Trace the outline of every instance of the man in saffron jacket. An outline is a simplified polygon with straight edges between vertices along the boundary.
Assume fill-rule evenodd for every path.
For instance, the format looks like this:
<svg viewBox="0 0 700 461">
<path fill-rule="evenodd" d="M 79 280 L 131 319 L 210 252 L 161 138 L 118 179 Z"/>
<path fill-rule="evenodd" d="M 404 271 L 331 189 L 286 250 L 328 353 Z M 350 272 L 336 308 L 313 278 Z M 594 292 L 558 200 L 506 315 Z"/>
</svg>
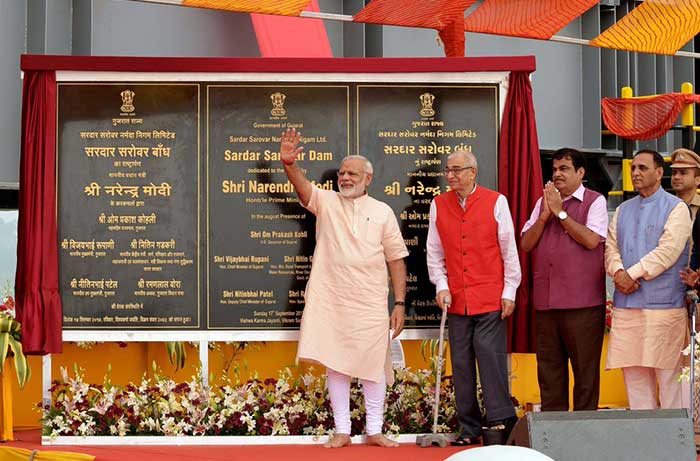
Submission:
<svg viewBox="0 0 700 461">
<path fill-rule="evenodd" d="M 600 361 L 605 321 L 605 293 L 604 244 L 608 226 L 607 202 L 602 195 L 583 186 L 585 160 L 582 154 L 574 149 L 564 148 L 554 152 L 552 182 L 548 182 L 528 221 L 523 228 L 521 246 L 524 251 L 533 251 L 533 304 L 535 309 L 537 369 L 543 411 L 567 411 L 569 407 L 569 371 L 568 364 L 570 359 L 575 380 L 573 402 L 573 410 L 597 410 L 600 382 Z"/>
<path fill-rule="evenodd" d="M 488 427 L 510 430 L 516 418 L 509 390 L 507 369 L 506 318 L 513 313 L 515 296 L 521 277 L 512 220 L 505 196 L 475 184 L 478 168 L 476 156 L 466 151 L 457 151 L 447 158 L 446 177 L 451 190 L 435 198 L 431 204 L 427 242 L 427 260 L 430 279 L 436 286 L 436 301 L 441 308 L 448 308 L 449 338 L 458 413 L 461 431 L 452 445 L 469 445 L 479 443 L 482 432 L 482 420 L 476 394 L 476 378 L 475 357 L 479 365 L 479 372 L 485 403 Z"/>
<path fill-rule="evenodd" d="M 687 313 L 685 307 L 685 287 L 678 274 L 687 264 L 688 241 L 691 231 L 690 213 L 686 204 L 679 198 L 661 189 L 664 161 L 658 151 L 640 150 L 632 161 L 632 182 L 639 195 L 622 203 L 616 210 L 611 222 L 606 243 L 605 258 L 606 270 L 615 282 L 614 311 L 607 358 L 607 368 L 622 368 L 629 401 L 630 409 L 658 409 L 656 390 L 661 408 L 680 408 L 682 404 L 679 377 L 682 350 L 688 334 Z"/>
</svg>

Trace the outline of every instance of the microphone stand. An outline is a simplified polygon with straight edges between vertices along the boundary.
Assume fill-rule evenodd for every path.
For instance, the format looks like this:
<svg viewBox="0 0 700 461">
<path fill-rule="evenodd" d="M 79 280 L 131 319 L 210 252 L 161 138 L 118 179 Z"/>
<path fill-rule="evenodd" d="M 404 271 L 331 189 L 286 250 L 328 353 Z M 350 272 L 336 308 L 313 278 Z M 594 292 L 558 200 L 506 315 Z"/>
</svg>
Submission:
<svg viewBox="0 0 700 461">
<path fill-rule="evenodd" d="M 694 414 L 695 410 L 694 395 L 695 391 L 694 387 L 695 379 L 695 359 L 696 337 L 696 330 L 695 326 L 696 318 L 697 304 L 700 300 L 696 291 L 691 289 L 686 292 L 687 298 L 689 302 L 690 314 L 690 354 L 691 358 L 690 363 L 690 391 L 689 414 L 694 426 Z"/>
</svg>

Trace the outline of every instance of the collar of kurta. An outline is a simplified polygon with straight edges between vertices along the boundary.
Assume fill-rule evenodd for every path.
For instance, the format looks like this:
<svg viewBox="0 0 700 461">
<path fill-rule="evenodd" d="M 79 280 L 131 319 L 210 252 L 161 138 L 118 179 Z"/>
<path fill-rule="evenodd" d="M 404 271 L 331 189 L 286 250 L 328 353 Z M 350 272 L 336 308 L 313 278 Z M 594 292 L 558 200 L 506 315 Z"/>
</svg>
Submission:
<svg viewBox="0 0 700 461">
<path fill-rule="evenodd" d="M 362 196 L 355 198 L 349 198 L 342 196 L 339 192 L 338 194 L 339 198 L 340 196 L 341 200 L 351 201 L 354 205 L 355 203 L 359 204 L 365 201 L 370 197 L 366 191 Z"/>
<path fill-rule="evenodd" d="M 655 192 L 651 195 L 647 197 L 643 197 L 639 194 L 638 196 L 643 204 L 646 203 L 652 202 L 658 199 L 665 192 L 663 188 L 659 187 L 656 192 Z"/>
<path fill-rule="evenodd" d="M 469 197 L 470 196 L 476 192 L 477 188 L 477 183 L 475 182 L 472 190 L 467 197 L 463 198 L 457 193 L 455 191 L 455 194 L 458 200 L 458 202 L 462 208 L 465 208 L 466 202 Z"/>
<path fill-rule="evenodd" d="M 574 193 L 567 197 L 562 200 L 566 201 L 572 198 L 574 198 L 580 201 L 580 202 L 584 202 L 583 201 L 585 190 L 585 188 L 582 183 L 574 192 Z"/>
</svg>

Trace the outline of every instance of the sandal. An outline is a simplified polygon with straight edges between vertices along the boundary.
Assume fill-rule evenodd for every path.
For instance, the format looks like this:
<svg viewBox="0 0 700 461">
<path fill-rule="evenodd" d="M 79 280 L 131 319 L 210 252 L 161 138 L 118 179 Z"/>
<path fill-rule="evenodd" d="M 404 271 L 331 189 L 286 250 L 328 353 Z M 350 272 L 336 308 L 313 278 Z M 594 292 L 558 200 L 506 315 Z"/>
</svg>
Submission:
<svg viewBox="0 0 700 461">
<path fill-rule="evenodd" d="M 508 436 L 518 420 L 517 416 L 513 416 L 502 420 L 495 421 L 488 424 L 488 427 L 483 427 L 484 430 L 503 430 Z"/>
<path fill-rule="evenodd" d="M 461 435 L 451 442 L 451 446 L 467 446 L 481 444 L 481 437 L 477 436 L 466 437 Z"/>
</svg>

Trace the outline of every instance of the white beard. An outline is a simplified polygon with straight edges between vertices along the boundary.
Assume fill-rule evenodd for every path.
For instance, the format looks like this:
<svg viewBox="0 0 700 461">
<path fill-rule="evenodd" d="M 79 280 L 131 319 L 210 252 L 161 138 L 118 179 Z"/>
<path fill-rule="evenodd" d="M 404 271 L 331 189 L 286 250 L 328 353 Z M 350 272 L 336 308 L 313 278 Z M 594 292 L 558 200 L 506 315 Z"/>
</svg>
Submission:
<svg viewBox="0 0 700 461">
<path fill-rule="evenodd" d="M 339 186 L 339 192 L 342 197 L 347 198 L 356 198 L 365 194 L 366 188 L 358 185 L 353 184 L 351 187 L 345 187 Z"/>
</svg>

